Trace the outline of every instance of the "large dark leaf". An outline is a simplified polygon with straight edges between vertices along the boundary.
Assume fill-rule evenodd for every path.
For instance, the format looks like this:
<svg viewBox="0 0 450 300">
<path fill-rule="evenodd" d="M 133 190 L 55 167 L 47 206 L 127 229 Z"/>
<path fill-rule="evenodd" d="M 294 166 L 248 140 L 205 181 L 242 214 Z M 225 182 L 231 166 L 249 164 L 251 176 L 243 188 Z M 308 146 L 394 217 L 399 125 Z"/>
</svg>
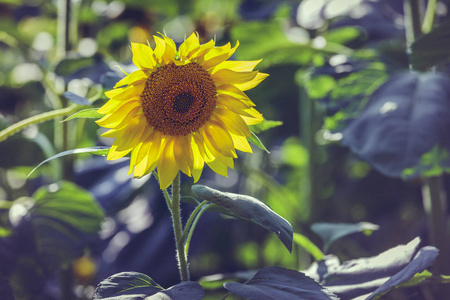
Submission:
<svg viewBox="0 0 450 300">
<path fill-rule="evenodd" d="M 450 58 L 450 20 L 445 22 L 427 34 L 420 37 L 411 45 L 411 49 L 410 60 L 412 65 L 415 69 L 422 70 L 429 68 L 442 62 L 444 62 Z"/>
<path fill-rule="evenodd" d="M 429 246 L 418 249 L 420 239 L 416 238 L 406 245 L 399 245 L 373 257 L 356 259 L 347 261 L 341 264 L 336 256 L 332 255 L 325 256 L 324 260 L 314 263 L 305 273 L 316 280 L 343 300 L 348 299 L 355 299 L 359 297 L 366 299 L 370 294 L 370 297 L 383 293 L 400 284 L 406 282 L 416 274 L 422 272 L 433 263 L 438 253 L 437 249 Z"/>
<path fill-rule="evenodd" d="M 114 275 L 99 283 L 95 292 L 94 299 L 127 300 L 148 300 L 152 299 L 167 300 L 195 300 L 200 299 L 204 296 L 204 292 L 201 286 L 196 282 L 189 281 L 178 284 L 167 289 L 164 289 L 160 286 L 151 278 L 144 274 L 136 272 L 123 272 Z"/>
<path fill-rule="evenodd" d="M 378 225 L 366 222 L 362 222 L 353 224 L 337 223 L 315 223 L 311 225 L 311 229 L 318 235 L 319 235 L 324 243 L 323 247 L 325 252 L 326 252 L 332 243 L 336 240 L 343 237 L 354 233 L 371 231 L 380 229 Z"/>
<path fill-rule="evenodd" d="M 250 300 L 268 300 L 289 299 L 308 300 L 312 299 L 319 300 L 339 299 L 318 283 L 304 274 L 296 271 L 278 267 L 267 267 L 257 272 L 255 276 L 245 283 L 229 282 L 225 283 L 224 287 L 232 293 Z"/>
<path fill-rule="evenodd" d="M 408 178 L 414 178 L 420 176 L 436 176 L 450 169 L 450 140 L 448 136 L 448 128 L 450 128 L 450 79 L 440 74 L 432 73 L 424 73 L 420 74 L 407 72 L 398 75 L 392 78 L 378 89 L 371 97 L 367 106 L 358 118 L 352 122 L 343 132 L 342 144 L 347 146 L 355 153 L 367 161 L 382 173 L 389 176 Z"/>
<path fill-rule="evenodd" d="M 231 211 L 238 216 L 244 219 L 250 220 L 275 233 L 290 252 L 292 251 L 293 233 L 293 229 L 290 223 L 285 219 L 276 213 L 264 203 L 250 196 L 223 192 L 201 185 L 192 185 L 192 191 L 201 198 L 223 207 Z"/>
<path fill-rule="evenodd" d="M 69 182 L 62 182 L 58 185 L 54 184 L 47 187 L 43 187 L 37 190 L 33 195 L 35 202 L 29 211 L 29 215 L 36 241 L 38 253 L 45 267 L 52 269 L 56 269 L 78 257 L 82 255 L 84 247 L 95 238 L 96 234 L 100 229 L 103 218 L 103 212 L 90 194 L 81 188 Z"/>
</svg>

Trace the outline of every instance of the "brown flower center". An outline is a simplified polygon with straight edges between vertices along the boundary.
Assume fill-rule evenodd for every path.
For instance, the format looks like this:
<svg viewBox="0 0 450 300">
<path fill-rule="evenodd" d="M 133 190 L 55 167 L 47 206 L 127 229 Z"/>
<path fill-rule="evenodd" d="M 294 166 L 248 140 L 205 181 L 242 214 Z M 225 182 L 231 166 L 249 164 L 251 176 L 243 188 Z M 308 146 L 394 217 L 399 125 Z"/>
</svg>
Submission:
<svg viewBox="0 0 450 300">
<path fill-rule="evenodd" d="M 148 124 L 164 134 L 173 136 L 184 135 L 197 131 L 210 117 L 216 104 L 216 88 L 214 82 L 209 73 L 196 63 L 190 63 L 185 65 L 179 66 L 172 64 L 165 65 L 152 72 L 146 82 L 146 85 L 141 95 L 141 105 Z"/>
</svg>

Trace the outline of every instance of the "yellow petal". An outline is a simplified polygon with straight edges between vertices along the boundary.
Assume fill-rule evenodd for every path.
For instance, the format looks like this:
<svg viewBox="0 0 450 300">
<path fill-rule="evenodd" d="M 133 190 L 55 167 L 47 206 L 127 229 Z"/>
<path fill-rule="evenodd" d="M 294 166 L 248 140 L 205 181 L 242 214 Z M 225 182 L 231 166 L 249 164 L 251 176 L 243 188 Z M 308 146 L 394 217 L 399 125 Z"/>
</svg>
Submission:
<svg viewBox="0 0 450 300">
<path fill-rule="evenodd" d="M 234 149 L 234 145 L 231 137 L 228 132 L 217 123 L 211 121 L 206 124 L 199 130 L 202 136 L 205 143 L 210 149 L 212 148 L 222 155 L 228 157 L 237 157 Z"/>
<path fill-rule="evenodd" d="M 218 47 L 212 48 L 206 53 L 205 54 L 203 58 L 203 61 L 200 61 L 200 63 L 204 69 L 208 69 L 215 66 L 220 63 L 228 59 L 229 57 L 230 47 L 231 49 L 230 43 L 227 43 L 226 45 Z"/>
<path fill-rule="evenodd" d="M 139 142 L 142 138 L 146 126 L 143 126 L 142 121 L 140 117 L 134 117 L 136 118 L 132 118 L 128 124 L 124 129 L 123 135 L 117 138 L 119 142 L 118 144 L 117 151 L 121 151 L 125 149 L 127 149 L 131 147 L 134 148 Z"/>
<path fill-rule="evenodd" d="M 167 63 L 174 61 L 176 53 L 176 46 L 173 40 L 163 35 L 163 36 L 165 43 L 165 49 L 163 57 L 163 61 Z"/>
<path fill-rule="evenodd" d="M 241 135 L 237 135 L 233 133 L 230 132 L 230 134 L 232 138 L 236 149 L 244 152 L 251 153 L 252 153 L 252 149 L 246 137 Z"/>
<path fill-rule="evenodd" d="M 260 73 L 258 72 L 256 76 L 251 80 L 247 82 L 243 82 L 234 84 L 236 87 L 243 91 L 245 91 L 253 88 L 256 86 L 266 78 L 270 75 L 265 73 Z"/>
<path fill-rule="evenodd" d="M 121 111 L 113 114 L 108 114 L 96 121 L 97 124 L 103 127 L 110 128 L 114 128 L 116 127 L 120 129 L 121 125 L 125 124 L 130 121 L 131 118 L 138 114 L 140 107 L 135 105 L 134 103 L 127 103 L 128 104 L 127 106 L 123 106 Z"/>
<path fill-rule="evenodd" d="M 121 158 L 128 154 L 132 149 L 132 148 L 125 149 L 121 151 L 118 151 L 117 149 L 119 141 L 116 139 L 110 149 L 107 156 L 107 160 L 113 160 Z"/>
<path fill-rule="evenodd" d="M 179 49 L 180 57 L 184 60 L 190 58 L 189 54 L 193 51 L 198 49 L 200 45 L 199 42 L 198 38 L 195 32 L 194 32 L 180 45 Z"/>
<path fill-rule="evenodd" d="M 259 112 L 252 108 L 250 109 L 245 110 L 247 113 L 251 115 L 251 117 L 250 117 L 243 115 L 241 116 L 244 121 L 249 125 L 253 125 L 261 123 L 263 120 L 263 116 Z"/>
<path fill-rule="evenodd" d="M 214 172 L 226 177 L 228 177 L 228 171 L 227 166 L 223 164 L 219 161 L 217 160 L 213 160 L 215 161 L 207 162 L 207 164 Z"/>
<path fill-rule="evenodd" d="M 198 181 L 200 177 L 204 167 L 204 159 L 202 153 L 204 153 L 204 149 L 199 149 L 203 146 L 199 147 L 197 144 L 193 135 L 191 135 L 190 138 L 190 145 L 192 149 L 193 157 L 193 162 L 192 175 L 194 179 L 194 183 Z"/>
<path fill-rule="evenodd" d="M 137 43 L 131 43 L 131 47 L 133 55 L 132 59 L 134 64 L 139 68 L 142 69 L 151 69 L 155 67 L 156 63 L 153 58 L 153 51 L 148 45 Z"/>
<path fill-rule="evenodd" d="M 246 83 L 250 82 L 256 77 L 258 73 L 257 71 L 247 72 L 237 72 L 225 69 L 223 69 L 218 71 L 211 75 L 211 76 L 216 83 L 228 83 L 233 84 L 237 87 L 239 88 L 237 84 L 241 84 L 242 85 Z"/>
<path fill-rule="evenodd" d="M 226 94 L 234 97 L 240 100 L 249 106 L 256 106 L 244 92 L 237 88 L 233 85 L 229 84 L 223 84 L 217 87 L 217 93 L 220 94 Z"/>
<path fill-rule="evenodd" d="M 230 110 L 238 114 L 248 116 L 248 117 L 252 117 L 253 116 L 246 112 L 246 110 L 252 108 L 245 104 L 241 101 L 229 95 L 223 94 L 219 94 L 217 97 L 217 104 L 218 106 L 222 105 L 227 107 Z"/>
<path fill-rule="evenodd" d="M 253 70 L 258 63 L 262 61 L 262 59 L 254 61 L 224 61 L 218 65 L 213 69 L 211 73 L 214 73 L 219 70 L 224 69 L 228 69 L 237 72 L 246 72 L 253 71 Z"/>
<path fill-rule="evenodd" d="M 219 119 L 229 131 L 235 134 L 244 136 L 248 137 L 252 135 L 247 125 L 241 116 L 231 111 L 224 107 L 220 107 L 216 109 L 216 114 L 211 117 L 213 120 L 213 117 Z"/>
<path fill-rule="evenodd" d="M 158 63 L 162 63 L 163 61 L 163 59 L 162 59 L 165 52 L 165 47 L 166 47 L 165 43 L 163 39 L 157 36 L 154 36 L 154 40 L 156 45 L 154 51 L 154 57 L 156 62 Z"/>
<path fill-rule="evenodd" d="M 131 109 L 131 105 L 135 106 L 139 106 L 140 104 L 139 100 L 140 99 L 136 98 L 135 99 L 131 99 L 128 101 L 120 101 L 110 100 L 97 110 L 98 113 L 105 114 L 110 114 L 120 110 L 121 112 L 123 111 L 122 107 L 128 107 L 128 110 Z"/>
<path fill-rule="evenodd" d="M 187 175 L 191 177 L 191 171 L 193 167 L 194 163 L 194 159 L 190 141 L 187 136 L 180 136 L 175 138 L 174 145 L 174 156 L 177 164 L 180 170 Z"/>
<path fill-rule="evenodd" d="M 157 165 L 158 172 L 160 184 L 160 189 L 164 189 L 168 188 L 175 178 L 178 173 L 179 169 L 175 160 L 173 147 L 174 145 L 174 138 L 169 138 L 166 143 L 163 151 L 162 151 L 159 159 Z"/>
<path fill-rule="evenodd" d="M 128 85 L 142 81 L 146 80 L 148 76 L 144 71 L 140 70 L 137 70 L 132 73 L 118 81 L 114 87 L 115 88 L 126 85 Z"/>
<path fill-rule="evenodd" d="M 117 101 L 127 100 L 138 96 L 141 94 L 145 87 L 145 83 L 146 82 L 142 81 L 141 82 L 137 82 L 135 85 L 133 84 L 126 86 L 128 87 L 116 89 L 106 92 L 105 93 L 106 96 Z"/>
</svg>

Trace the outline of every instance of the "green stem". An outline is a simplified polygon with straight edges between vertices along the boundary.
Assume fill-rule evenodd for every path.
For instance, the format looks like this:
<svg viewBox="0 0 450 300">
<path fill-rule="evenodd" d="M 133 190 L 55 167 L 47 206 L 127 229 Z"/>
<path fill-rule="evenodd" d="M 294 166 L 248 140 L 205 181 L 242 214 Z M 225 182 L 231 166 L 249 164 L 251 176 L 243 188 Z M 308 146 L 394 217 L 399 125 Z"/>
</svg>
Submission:
<svg viewBox="0 0 450 300">
<path fill-rule="evenodd" d="M 4 141 L 4 140 L 27 127 L 32 125 L 41 123 L 49 120 L 68 115 L 74 113 L 77 109 L 77 105 L 74 104 L 66 108 L 54 110 L 52 111 L 43 113 L 26 119 L 18 122 L 8 127 L 0 132 L 0 142 Z"/>
<path fill-rule="evenodd" d="M 184 248 L 184 242 L 182 239 L 182 229 L 180 207 L 180 200 L 181 196 L 180 191 L 180 177 L 179 172 L 172 183 L 172 200 L 171 211 L 174 231 L 177 253 L 178 264 L 180 275 L 181 281 L 189 281 L 189 272 L 187 263 L 187 259 Z"/>
<path fill-rule="evenodd" d="M 405 18 L 404 16 L 406 34 L 407 46 L 410 47 L 415 40 L 422 34 L 421 24 L 420 1 L 418 0 L 404 0 L 404 10 Z"/>
<path fill-rule="evenodd" d="M 439 249 L 440 254 L 437 258 L 435 265 L 435 271 L 441 274 L 450 272 L 450 258 L 448 254 L 447 229 L 447 211 L 446 202 L 442 187 L 442 181 L 441 177 L 430 177 L 425 179 L 425 182 L 422 187 L 423 200 L 425 211 L 428 217 L 429 225 L 429 229 L 431 244 Z"/>
<path fill-rule="evenodd" d="M 190 244 L 191 238 L 192 240 L 193 233 L 198 222 L 203 213 L 210 207 L 209 202 L 205 201 L 200 205 L 202 206 L 201 209 L 195 217 L 195 218 L 193 221 L 192 226 L 188 233 L 187 237 L 185 241 L 184 247 L 186 255 L 188 255 L 189 251 Z M 204 206 L 206 203 L 208 203 L 208 205 Z M 191 215 L 192 216 L 194 213 Z"/>
<path fill-rule="evenodd" d="M 191 214 L 187 222 L 186 223 L 181 239 L 184 241 L 186 240 L 187 235 L 190 230 L 191 225 L 196 215 L 203 206 L 209 202 L 205 200 L 197 206 Z"/>
<path fill-rule="evenodd" d="M 425 34 L 431 31 L 431 30 L 433 26 L 437 1 L 438 0 L 428 0 L 428 2 L 424 19 L 422 26 L 422 32 Z"/>
</svg>

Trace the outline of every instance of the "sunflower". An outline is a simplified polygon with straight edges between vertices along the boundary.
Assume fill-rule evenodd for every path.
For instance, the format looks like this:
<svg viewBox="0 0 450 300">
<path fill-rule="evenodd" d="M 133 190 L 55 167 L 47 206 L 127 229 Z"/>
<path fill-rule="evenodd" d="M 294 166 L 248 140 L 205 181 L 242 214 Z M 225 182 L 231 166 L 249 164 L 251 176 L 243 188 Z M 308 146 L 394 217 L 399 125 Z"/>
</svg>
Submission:
<svg viewBox="0 0 450 300">
<path fill-rule="evenodd" d="M 248 125 L 258 124 L 263 120 L 262 115 L 252 107 L 256 106 L 244 92 L 256 86 L 269 75 L 252 70 L 262 60 L 250 61 L 229 61 L 239 44 L 232 49 L 230 43 L 223 46 L 216 47 L 213 40 L 201 45 L 196 34 L 192 34 L 177 49 L 173 40 L 163 35 L 154 37 L 155 48 L 140 43 L 131 43 L 133 62 L 139 69 L 120 80 L 113 89 L 105 93 L 110 100 L 97 111 L 105 116 L 96 122 L 101 126 L 110 129 L 101 136 L 116 138 L 107 155 L 108 160 L 118 159 L 131 152 L 130 163 L 130 174 L 134 171 L 134 177 L 142 177 L 157 168 L 161 190 L 167 188 L 175 178 L 179 170 L 198 181 L 204 167 L 205 163 L 216 173 L 227 176 L 227 167 L 233 168 L 233 159 L 237 157 L 236 150 L 252 153 L 252 150 L 247 140 L 251 135 Z"/>
</svg>

